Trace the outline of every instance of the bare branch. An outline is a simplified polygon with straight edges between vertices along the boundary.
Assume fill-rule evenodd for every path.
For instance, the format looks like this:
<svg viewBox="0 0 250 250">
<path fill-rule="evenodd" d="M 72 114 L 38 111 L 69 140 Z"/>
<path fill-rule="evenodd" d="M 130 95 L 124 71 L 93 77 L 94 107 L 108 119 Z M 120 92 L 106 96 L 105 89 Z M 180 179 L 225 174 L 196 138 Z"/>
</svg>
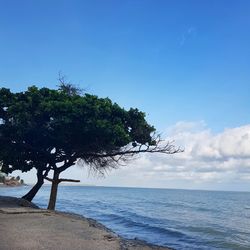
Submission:
<svg viewBox="0 0 250 250">
<path fill-rule="evenodd" d="M 183 152 L 184 150 L 179 147 L 177 148 L 172 144 L 169 142 L 167 142 L 167 144 L 163 146 L 155 145 L 157 146 L 141 145 L 137 148 L 139 149 L 130 149 L 122 151 L 109 152 L 99 153 L 88 153 L 83 156 L 88 157 L 98 157 L 102 158 L 109 157 L 111 158 L 115 156 L 132 155 L 140 153 L 154 153 L 173 154 Z M 142 149 L 142 147 L 143 146 L 146 148 Z"/>
<path fill-rule="evenodd" d="M 183 152 L 184 150 L 174 145 L 174 141 L 163 143 L 163 141 L 158 134 L 156 135 L 154 140 L 156 145 L 143 144 L 139 144 L 135 147 L 130 145 L 130 144 L 124 147 L 119 150 L 108 151 L 96 153 L 92 152 L 81 154 L 80 153 L 76 154 L 78 159 L 77 162 L 78 165 L 88 165 L 90 173 L 96 174 L 100 176 L 104 176 L 109 170 L 118 168 L 125 165 L 129 161 L 133 159 L 141 153 L 154 153 L 173 154 Z"/>
<path fill-rule="evenodd" d="M 52 179 L 48 177 L 44 177 L 44 179 L 49 180 L 47 181 L 53 182 L 53 179 Z"/>
<path fill-rule="evenodd" d="M 58 168 L 58 171 L 61 172 L 65 170 L 73 165 L 74 165 L 77 160 L 78 159 L 74 156 L 75 157 L 72 157 L 66 161 L 66 159 L 64 165 Z"/>
<path fill-rule="evenodd" d="M 77 86 L 73 84 L 68 81 L 66 81 L 66 76 L 62 75 L 60 71 L 59 73 L 59 78 L 58 76 L 59 86 L 58 85 L 59 89 L 59 90 L 65 93 L 70 96 L 79 95 L 81 95 L 82 94 L 84 90 Z"/>
<path fill-rule="evenodd" d="M 66 179 L 61 178 L 60 180 L 59 178 L 59 183 L 62 182 L 80 182 L 80 180 Z"/>
</svg>

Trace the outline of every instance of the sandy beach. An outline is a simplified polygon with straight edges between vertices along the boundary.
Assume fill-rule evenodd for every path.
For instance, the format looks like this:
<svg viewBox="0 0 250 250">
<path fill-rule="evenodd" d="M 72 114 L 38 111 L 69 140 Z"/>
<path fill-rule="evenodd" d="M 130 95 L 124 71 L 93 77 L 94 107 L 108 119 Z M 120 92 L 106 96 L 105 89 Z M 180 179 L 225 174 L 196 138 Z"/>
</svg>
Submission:
<svg viewBox="0 0 250 250">
<path fill-rule="evenodd" d="M 40 209 L 34 204 L 18 198 L 0 196 L 0 234 L 1 250 L 45 250 L 66 250 L 71 249 L 94 250 L 157 250 L 167 250 L 168 248 L 151 245 L 139 240 L 127 240 L 120 237 L 99 223 L 94 220 L 85 218 L 79 215 L 64 213 L 56 211 L 55 212 L 42 209 Z"/>
</svg>

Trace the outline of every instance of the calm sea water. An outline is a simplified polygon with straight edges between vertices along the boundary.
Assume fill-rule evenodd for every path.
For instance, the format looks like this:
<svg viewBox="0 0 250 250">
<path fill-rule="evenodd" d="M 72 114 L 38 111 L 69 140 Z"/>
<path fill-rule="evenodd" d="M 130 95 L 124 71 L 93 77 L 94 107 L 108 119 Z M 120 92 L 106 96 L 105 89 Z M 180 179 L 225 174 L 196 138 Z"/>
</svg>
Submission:
<svg viewBox="0 0 250 250">
<path fill-rule="evenodd" d="M 60 186 L 58 196 L 57 209 L 64 211 L 71 212 L 95 219 L 122 236 L 128 238 L 136 238 L 144 240 L 148 242 L 160 245 L 167 246 L 177 249 L 250 249 L 250 193 L 246 192 L 223 192 L 158 189 L 126 188 L 68 186 Z M 50 187 L 45 185 L 34 200 L 34 202 L 45 209 L 48 200 Z M 19 197 L 27 192 L 30 187 L 20 187 L 18 188 L 0 188 L 0 195 L 6 195 Z"/>
</svg>

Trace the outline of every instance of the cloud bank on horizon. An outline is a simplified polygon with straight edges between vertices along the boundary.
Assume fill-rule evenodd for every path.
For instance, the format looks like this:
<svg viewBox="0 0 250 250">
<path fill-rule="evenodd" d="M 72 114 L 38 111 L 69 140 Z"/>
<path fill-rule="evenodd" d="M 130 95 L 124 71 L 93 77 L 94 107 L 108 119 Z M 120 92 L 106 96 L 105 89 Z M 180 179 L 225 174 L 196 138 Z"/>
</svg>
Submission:
<svg viewBox="0 0 250 250">
<path fill-rule="evenodd" d="M 226 129 L 222 132 L 214 135 L 204 122 L 192 123 L 194 122 L 178 122 L 177 124 L 168 130 L 170 138 L 174 138 L 177 145 L 183 145 L 185 148 L 185 152 L 171 156 L 167 161 L 165 157 L 165 165 L 163 155 L 153 156 L 146 156 L 151 161 L 153 161 L 158 164 L 153 169 L 165 172 L 171 173 L 177 177 L 187 180 L 199 181 L 200 180 L 223 180 L 227 174 L 230 177 L 236 177 L 240 179 L 250 179 L 250 124 L 239 127 Z M 153 159 L 157 157 L 157 160 Z"/>
</svg>

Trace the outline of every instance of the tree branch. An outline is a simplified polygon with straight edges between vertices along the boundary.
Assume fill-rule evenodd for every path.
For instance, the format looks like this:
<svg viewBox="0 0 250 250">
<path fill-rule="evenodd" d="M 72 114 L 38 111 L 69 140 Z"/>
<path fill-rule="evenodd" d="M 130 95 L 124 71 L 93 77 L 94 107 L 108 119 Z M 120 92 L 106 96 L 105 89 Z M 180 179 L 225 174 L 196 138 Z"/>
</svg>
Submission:
<svg viewBox="0 0 250 250">
<path fill-rule="evenodd" d="M 59 178 L 59 183 L 62 182 L 80 182 L 80 180 L 66 179 L 61 178 L 60 180 Z"/>
<path fill-rule="evenodd" d="M 44 179 L 49 180 L 47 181 L 53 182 L 53 179 L 52 179 L 48 177 L 44 177 Z"/>
<path fill-rule="evenodd" d="M 121 156 L 130 155 L 132 156 L 139 153 L 156 153 L 173 154 L 183 152 L 184 150 L 178 147 L 179 148 L 177 148 L 169 142 L 167 144 L 161 147 L 157 144 L 155 145 L 157 146 L 141 145 L 137 148 L 139 149 L 130 149 L 126 150 L 126 148 L 124 151 L 101 153 L 88 153 L 83 155 L 83 157 L 94 157 L 103 158 L 108 157 L 112 158 L 116 156 Z M 147 148 L 142 149 L 142 146 L 144 146 Z"/>
<path fill-rule="evenodd" d="M 58 183 L 63 182 L 80 182 L 80 180 L 68 179 L 60 178 L 62 179 L 58 179 L 57 181 Z M 49 180 L 47 181 L 53 182 L 54 180 L 53 179 L 48 177 L 44 177 L 44 179 Z"/>
<path fill-rule="evenodd" d="M 75 157 L 71 157 L 70 159 L 66 161 L 64 165 L 58 168 L 58 171 L 61 172 L 62 172 L 73 165 L 74 165 L 75 161 L 76 163 L 77 158 Z"/>
</svg>

